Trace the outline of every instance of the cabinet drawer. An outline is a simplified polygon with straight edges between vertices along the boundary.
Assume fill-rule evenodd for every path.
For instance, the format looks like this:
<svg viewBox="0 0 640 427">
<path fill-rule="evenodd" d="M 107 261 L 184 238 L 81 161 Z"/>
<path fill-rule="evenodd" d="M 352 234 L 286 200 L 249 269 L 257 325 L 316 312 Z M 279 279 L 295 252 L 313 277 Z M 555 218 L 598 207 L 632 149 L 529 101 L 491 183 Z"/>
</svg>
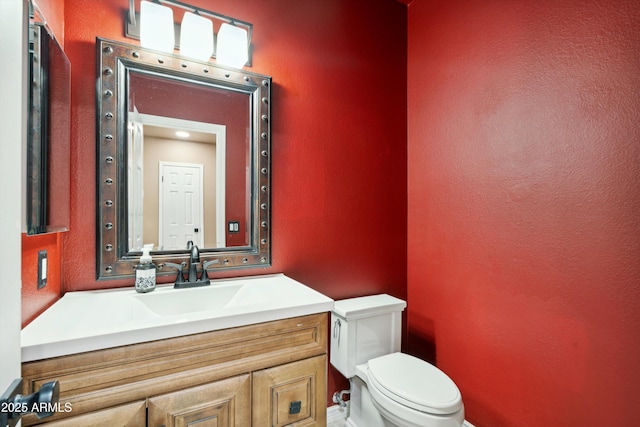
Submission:
<svg viewBox="0 0 640 427">
<path fill-rule="evenodd" d="M 326 410 L 325 406 L 326 396 L 326 355 L 315 357 L 255 372 L 253 376 L 253 400 L 252 427 L 309 426 L 326 426 Z"/>
</svg>

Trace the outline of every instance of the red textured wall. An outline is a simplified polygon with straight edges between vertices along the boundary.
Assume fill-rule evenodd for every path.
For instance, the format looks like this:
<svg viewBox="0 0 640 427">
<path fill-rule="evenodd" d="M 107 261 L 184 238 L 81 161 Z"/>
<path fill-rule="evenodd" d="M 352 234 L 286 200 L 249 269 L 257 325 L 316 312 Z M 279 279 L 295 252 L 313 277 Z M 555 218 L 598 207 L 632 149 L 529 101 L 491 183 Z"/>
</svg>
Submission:
<svg viewBox="0 0 640 427">
<path fill-rule="evenodd" d="M 283 272 L 336 299 L 372 293 L 384 292 L 406 297 L 406 6 L 393 0 L 380 1 L 373 8 L 368 0 L 291 1 L 287 0 L 221 0 L 213 3 L 193 0 L 194 4 L 253 23 L 253 71 L 272 76 L 272 233 L 273 267 L 230 272 L 226 276 Z M 129 2 L 125 0 L 73 0 L 73 7 L 65 8 L 65 47 L 72 64 L 72 137 L 71 230 L 65 235 L 63 257 L 63 290 L 70 291 L 133 285 L 133 280 L 96 282 L 95 261 L 96 242 L 95 131 L 96 36 L 123 41 L 123 18 Z M 345 381 L 332 371 L 329 377 L 329 393 L 346 386 Z"/>
<path fill-rule="evenodd" d="M 61 249 L 62 233 L 49 233 L 32 236 L 22 235 L 22 323 L 23 327 L 48 307 L 60 298 L 61 292 Z M 47 286 L 41 289 L 37 290 L 38 278 L 38 251 L 47 251 Z"/>
<path fill-rule="evenodd" d="M 409 5 L 408 90 L 408 282 L 410 351 L 432 359 L 460 385 L 469 420 L 480 427 L 523 426 L 608 426 L 639 425 L 640 343 L 640 120 L 640 3 L 635 0 L 589 1 L 522 0 L 484 1 L 414 1 Z"/>
</svg>

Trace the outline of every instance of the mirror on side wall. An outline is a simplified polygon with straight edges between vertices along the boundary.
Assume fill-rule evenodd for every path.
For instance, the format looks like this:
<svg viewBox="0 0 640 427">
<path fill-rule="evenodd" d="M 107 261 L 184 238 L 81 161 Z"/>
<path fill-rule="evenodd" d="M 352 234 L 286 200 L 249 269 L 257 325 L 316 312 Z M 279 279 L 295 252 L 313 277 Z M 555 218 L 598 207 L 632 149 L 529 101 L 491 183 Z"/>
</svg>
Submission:
<svg viewBox="0 0 640 427">
<path fill-rule="evenodd" d="M 97 91 L 98 129 L 98 279 L 132 277 L 144 244 L 154 244 L 152 255 L 157 264 L 188 262 L 188 241 L 199 247 L 202 262 L 211 261 L 209 271 L 225 269 L 270 265 L 270 77 L 244 71 L 224 68 L 210 63 L 193 61 L 174 55 L 160 53 L 124 43 L 98 39 L 99 80 Z M 175 274 L 175 270 L 167 268 L 165 273 Z"/>
<path fill-rule="evenodd" d="M 29 102 L 26 180 L 26 233 L 30 235 L 69 230 L 70 191 L 70 63 L 59 43 L 47 27 L 43 18 L 37 10 L 30 14 L 29 37 Z"/>
</svg>

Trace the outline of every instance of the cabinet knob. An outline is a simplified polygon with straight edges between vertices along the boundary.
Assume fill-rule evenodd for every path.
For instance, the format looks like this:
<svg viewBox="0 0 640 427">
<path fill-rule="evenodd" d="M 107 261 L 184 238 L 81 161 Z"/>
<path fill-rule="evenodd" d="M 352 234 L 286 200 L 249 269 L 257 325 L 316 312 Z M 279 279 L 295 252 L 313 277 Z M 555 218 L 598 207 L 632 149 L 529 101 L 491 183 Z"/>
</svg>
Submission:
<svg viewBox="0 0 640 427">
<path fill-rule="evenodd" d="M 296 414 L 300 413 L 301 409 L 301 405 L 303 403 L 300 401 L 294 401 L 290 403 L 289 412 L 289 414 Z"/>
</svg>

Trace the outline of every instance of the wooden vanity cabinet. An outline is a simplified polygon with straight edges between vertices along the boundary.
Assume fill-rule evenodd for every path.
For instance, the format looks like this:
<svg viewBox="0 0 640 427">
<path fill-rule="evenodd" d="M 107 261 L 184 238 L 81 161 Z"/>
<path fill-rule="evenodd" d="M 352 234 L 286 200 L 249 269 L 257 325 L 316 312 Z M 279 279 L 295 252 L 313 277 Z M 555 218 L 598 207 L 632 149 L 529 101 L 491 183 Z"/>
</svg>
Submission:
<svg viewBox="0 0 640 427">
<path fill-rule="evenodd" d="M 53 426 L 130 426 L 173 427 L 193 425 L 206 426 L 326 426 L 327 312 L 305 316 L 95 351 L 24 363 L 22 367 L 24 394 L 31 394 L 47 381 L 60 381 L 60 406 L 72 408 L 69 412 L 60 411 L 50 418 L 39 420 L 32 414 L 23 418 L 24 427 L 44 423 Z"/>
</svg>

